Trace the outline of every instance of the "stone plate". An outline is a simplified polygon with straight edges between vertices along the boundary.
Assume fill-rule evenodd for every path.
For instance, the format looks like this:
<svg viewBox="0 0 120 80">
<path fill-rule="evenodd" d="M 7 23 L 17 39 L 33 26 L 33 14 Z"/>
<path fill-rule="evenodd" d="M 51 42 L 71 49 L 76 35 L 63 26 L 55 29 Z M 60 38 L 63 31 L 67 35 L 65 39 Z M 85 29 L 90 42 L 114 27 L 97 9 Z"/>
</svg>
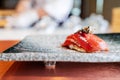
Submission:
<svg viewBox="0 0 120 80">
<path fill-rule="evenodd" d="M 66 37 L 66 35 L 32 35 L 28 36 L 24 39 L 21 42 L 5 51 L 1 54 L 0 55 L 0 60 L 11 61 L 11 60 L 16 61 L 55 61 L 72 62 L 120 62 L 120 33 L 110 33 L 106 34 L 97 34 L 97 35 L 105 40 L 109 46 L 109 50 L 108 52 L 104 52 L 88 53 L 83 53 L 72 50 L 71 50 L 61 47 L 61 44 L 65 41 Z"/>
</svg>

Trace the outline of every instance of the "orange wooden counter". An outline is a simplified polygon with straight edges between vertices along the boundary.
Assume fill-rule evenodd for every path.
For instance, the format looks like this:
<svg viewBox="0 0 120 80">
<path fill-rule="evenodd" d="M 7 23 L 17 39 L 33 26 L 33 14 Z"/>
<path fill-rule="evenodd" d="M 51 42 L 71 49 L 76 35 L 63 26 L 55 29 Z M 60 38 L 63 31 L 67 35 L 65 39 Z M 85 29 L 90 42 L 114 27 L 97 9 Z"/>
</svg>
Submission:
<svg viewBox="0 0 120 80">
<path fill-rule="evenodd" d="M 2 78 L 2 80 L 119 80 L 120 78 L 120 64 L 118 63 L 105 63 L 99 64 L 101 63 L 73 63 L 69 62 L 69 63 L 62 62 L 58 62 L 55 70 L 49 70 L 45 69 L 44 64 L 41 62 L 15 62 L 4 75 Z"/>
<path fill-rule="evenodd" d="M 20 41 L 18 40 L 0 40 L 0 53 L 4 52 L 3 51 L 16 44 Z M 10 62 L 0 61 L 0 80 L 5 73 L 11 66 L 14 62 L 15 61 Z"/>
</svg>

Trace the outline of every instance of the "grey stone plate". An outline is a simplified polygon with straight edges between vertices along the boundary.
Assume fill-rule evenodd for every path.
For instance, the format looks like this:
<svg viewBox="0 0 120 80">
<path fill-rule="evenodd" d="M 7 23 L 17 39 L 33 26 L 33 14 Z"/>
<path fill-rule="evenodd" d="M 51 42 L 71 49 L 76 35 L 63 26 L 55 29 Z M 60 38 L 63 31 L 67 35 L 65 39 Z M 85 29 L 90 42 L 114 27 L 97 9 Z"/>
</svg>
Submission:
<svg viewBox="0 0 120 80">
<path fill-rule="evenodd" d="M 27 37 L 23 40 L 21 42 L 5 51 L 3 52 L 5 53 L 0 54 L 0 60 L 11 61 L 11 60 L 18 61 L 57 61 L 74 62 L 120 62 L 120 33 L 112 33 L 108 34 L 97 34 L 98 36 L 102 38 L 107 42 L 109 46 L 109 50 L 108 52 L 104 52 L 88 53 L 83 53 L 72 50 L 66 49 L 61 47 L 61 45 L 65 40 L 66 39 L 66 35 L 31 35 Z"/>
</svg>

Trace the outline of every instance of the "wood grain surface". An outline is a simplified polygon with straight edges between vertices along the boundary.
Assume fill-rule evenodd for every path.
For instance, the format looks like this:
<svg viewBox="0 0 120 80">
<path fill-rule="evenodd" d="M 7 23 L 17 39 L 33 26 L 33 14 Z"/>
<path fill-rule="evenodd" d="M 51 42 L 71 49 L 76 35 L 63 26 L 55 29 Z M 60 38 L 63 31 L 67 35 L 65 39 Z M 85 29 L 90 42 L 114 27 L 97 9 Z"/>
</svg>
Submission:
<svg viewBox="0 0 120 80">
<path fill-rule="evenodd" d="M 19 42 L 19 40 L 0 40 L 0 52 L 2 52 L 7 49 L 11 47 Z"/>
<path fill-rule="evenodd" d="M 55 70 L 48 70 L 44 68 L 44 64 L 41 62 L 15 62 L 12 66 L 6 73 L 3 77 L 2 80 L 119 80 L 120 78 L 120 63 L 76 63 L 68 62 L 70 63 L 64 62 L 58 62 Z"/>
<path fill-rule="evenodd" d="M 0 40 L 0 53 L 4 52 L 3 51 L 16 44 L 20 41 L 17 40 Z M 14 61 L 9 62 L 5 61 L 0 61 L 0 80 L 2 77 L 12 65 L 14 62 Z"/>
</svg>

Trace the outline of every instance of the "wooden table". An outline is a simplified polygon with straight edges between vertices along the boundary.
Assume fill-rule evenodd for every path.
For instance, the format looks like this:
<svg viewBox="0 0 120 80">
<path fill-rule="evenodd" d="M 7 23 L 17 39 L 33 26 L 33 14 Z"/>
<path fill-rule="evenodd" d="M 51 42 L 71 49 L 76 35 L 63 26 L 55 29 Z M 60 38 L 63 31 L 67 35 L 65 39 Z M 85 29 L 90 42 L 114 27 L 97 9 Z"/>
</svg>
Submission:
<svg viewBox="0 0 120 80">
<path fill-rule="evenodd" d="M 49 70 L 45 69 L 44 64 L 41 62 L 6 62 L 0 61 L 0 76 L 1 80 L 119 80 L 120 78 L 120 63 L 82 63 L 62 62 L 58 62 L 55 70 Z M 0 45 L 2 45 L 2 47 L 0 46 L 1 51 L 2 51 L 15 44 L 19 42 L 20 41 L 0 41 Z"/>
<path fill-rule="evenodd" d="M 8 48 L 16 44 L 21 40 L 25 38 L 24 37 L 32 33 L 32 31 L 30 30 L 11 30 L 7 29 L 9 30 L 5 29 L 0 29 L 0 53 L 7 49 Z M 10 62 L 0 61 L 0 80 L 7 71 L 8 69 L 9 71 L 9 68 L 14 64 L 14 60 L 13 62 Z M 1 15 L 1 10 L 0 13 Z"/>
<path fill-rule="evenodd" d="M 47 70 L 44 68 L 44 64 L 41 62 L 15 62 L 9 69 L 5 74 L 2 79 L 5 80 L 119 80 L 120 78 L 120 64 L 118 63 L 102 63 L 104 64 L 96 63 L 98 64 L 91 63 L 93 64 L 89 63 L 62 63 L 64 62 L 57 63 L 57 66 L 55 70 Z"/>
<path fill-rule="evenodd" d="M 0 52 L 2 52 L 12 46 L 18 43 L 20 41 L 18 40 L 0 40 Z M 0 80 L 2 77 L 6 72 L 12 65 L 14 62 L 14 61 L 9 62 L 1 61 L 0 62 Z"/>
</svg>

